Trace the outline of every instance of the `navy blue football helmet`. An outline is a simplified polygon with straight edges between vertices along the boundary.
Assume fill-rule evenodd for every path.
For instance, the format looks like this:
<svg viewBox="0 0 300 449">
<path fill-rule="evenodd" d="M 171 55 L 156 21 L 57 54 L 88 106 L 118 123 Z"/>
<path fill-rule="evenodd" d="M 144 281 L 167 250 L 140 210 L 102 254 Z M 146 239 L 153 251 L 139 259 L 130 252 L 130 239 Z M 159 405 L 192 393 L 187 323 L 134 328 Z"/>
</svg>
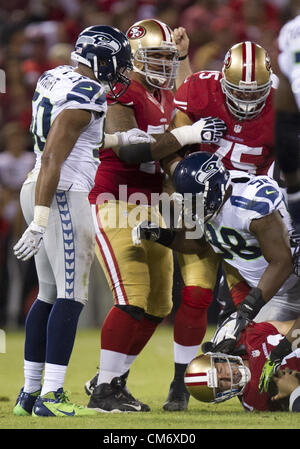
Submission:
<svg viewBox="0 0 300 449">
<path fill-rule="evenodd" d="M 71 54 L 71 59 L 87 66 L 91 68 L 97 80 L 103 84 L 106 89 L 115 99 L 121 96 L 127 89 L 130 83 L 130 78 L 125 74 L 133 68 L 131 57 L 131 49 L 130 44 L 126 36 L 116 28 L 104 25 L 87 27 L 79 35 L 75 45 L 75 49 Z"/>
<path fill-rule="evenodd" d="M 218 211 L 224 199 L 226 191 L 230 183 L 230 177 L 229 173 L 225 168 L 220 159 L 214 154 L 206 152 L 195 152 L 182 159 L 176 167 L 173 176 L 173 183 L 176 191 L 182 195 L 191 193 L 194 198 L 198 195 L 203 195 L 204 217 L 204 223 L 212 218 Z"/>
</svg>

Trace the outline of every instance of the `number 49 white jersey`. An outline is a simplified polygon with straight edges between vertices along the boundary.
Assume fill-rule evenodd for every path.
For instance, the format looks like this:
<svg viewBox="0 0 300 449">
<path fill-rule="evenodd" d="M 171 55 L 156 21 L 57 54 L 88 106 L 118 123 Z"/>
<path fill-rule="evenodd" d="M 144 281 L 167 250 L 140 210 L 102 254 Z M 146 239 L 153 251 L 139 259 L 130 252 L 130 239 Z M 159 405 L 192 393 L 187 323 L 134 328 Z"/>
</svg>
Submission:
<svg viewBox="0 0 300 449">
<path fill-rule="evenodd" d="M 284 25 L 279 33 L 278 42 L 279 51 L 278 62 L 281 71 L 289 80 L 299 110 L 300 112 L 300 15 L 299 15 Z"/>
<path fill-rule="evenodd" d="M 65 190 L 90 191 L 93 185 L 97 168 L 99 164 L 98 151 L 104 136 L 105 117 L 107 109 L 106 96 L 101 85 L 87 77 L 81 75 L 74 71 L 74 66 L 60 66 L 45 72 L 38 80 L 32 103 L 32 118 L 31 129 L 34 139 L 34 149 L 36 156 L 36 162 L 32 176 L 29 176 L 26 182 L 36 181 L 41 165 L 41 157 L 50 128 L 58 114 L 65 109 L 83 109 L 92 111 L 90 123 L 83 131 L 76 142 L 70 154 L 62 165 L 58 189 Z"/>
<path fill-rule="evenodd" d="M 291 228 L 290 218 L 283 199 L 283 195 L 276 181 L 266 176 L 257 176 L 246 174 L 236 171 L 231 171 L 232 188 L 233 188 L 231 197 L 227 200 L 218 214 L 215 218 L 206 224 L 205 235 L 215 252 L 222 253 L 225 261 L 236 268 L 251 287 L 256 287 L 262 275 L 267 267 L 268 263 L 263 256 L 258 242 L 254 234 L 248 231 L 252 220 L 261 218 L 277 210 L 279 211 L 289 231 Z M 278 292 L 280 294 L 286 291 L 293 286 L 298 279 L 296 275 L 292 274 Z M 237 182 L 243 178 L 246 182 Z"/>
</svg>

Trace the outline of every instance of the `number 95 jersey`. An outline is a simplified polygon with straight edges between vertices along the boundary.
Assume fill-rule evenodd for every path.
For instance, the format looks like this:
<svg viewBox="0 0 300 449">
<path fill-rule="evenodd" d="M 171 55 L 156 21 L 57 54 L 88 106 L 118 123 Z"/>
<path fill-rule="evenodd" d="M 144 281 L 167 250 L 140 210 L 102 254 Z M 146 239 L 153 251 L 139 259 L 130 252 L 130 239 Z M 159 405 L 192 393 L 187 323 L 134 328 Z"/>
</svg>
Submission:
<svg viewBox="0 0 300 449">
<path fill-rule="evenodd" d="M 104 123 L 107 107 L 106 96 L 101 85 L 93 80 L 74 71 L 74 66 L 59 66 L 54 69 L 44 72 L 39 79 L 33 97 L 31 130 L 34 140 L 34 151 L 36 155 L 36 162 L 33 172 L 33 176 L 29 176 L 27 182 L 36 181 L 41 165 L 41 158 L 49 131 L 56 117 L 65 109 L 84 109 L 92 112 L 90 123 L 81 133 L 69 155 L 62 165 L 58 187 L 59 190 L 72 190 L 89 192 L 92 187 L 97 168 L 99 164 L 98 155 L 98 148 L 103 139 L 104 131 Z"/>
<path fill-rule="evenodd" d="M 249 229 L 252 220 L 258 219 L 270 214 L 278 210 L 283 219 L 288 230 L 292 229 L 291 228 L 290 218 L 283 199 L 283 195 L 276 181 L 266 176 L 245 175 L 237 171 L 231 171 L 232 193 L 222 207 L 218 215 L 205 225 L 205 235 L 215 252 L 223 255 L 224 261 L 236 268 L 242 277 L 246 280 L 250 287 L 256 287 L 261 277 L 268 265 L 268 263 L 262 254 L 259 243 L 255 235 L 251 233 Z M 277 294 L 281 294 L 285 292 L 293 286 L 297 280 L 297 276 L 293 273 L 283 285 L 280 289 Z"/>
<path fill-rule="evenodd" d="M 273 135 L 274 117 L 274 109 L 272 105 L 273 88 L 267 99 L 266 104 L 259 116 L 251 120 L 240 121 L 230 113 L 226 105 L 225 96 L 222 91 L 220 81 L 222 77 L 222 73 L 218 71 L 202 71 L 192 75 L 186 79 L 177 91 L 174 102 L 176 107 L 187 115 L 193 123 L 201 118 L 210 116 L 222 119 L 227 124 L 227 132 L 225 136 L 219 140 L 218 144 L 201 144 L 200 149 L 206 151 L 217 154 L 221 159 L 227 170 L 239 170 L 258 175 L 267 174 L 269 169 L 272 164 L 274 159 L 273 155 L 274 139 Z"/>
</svg>

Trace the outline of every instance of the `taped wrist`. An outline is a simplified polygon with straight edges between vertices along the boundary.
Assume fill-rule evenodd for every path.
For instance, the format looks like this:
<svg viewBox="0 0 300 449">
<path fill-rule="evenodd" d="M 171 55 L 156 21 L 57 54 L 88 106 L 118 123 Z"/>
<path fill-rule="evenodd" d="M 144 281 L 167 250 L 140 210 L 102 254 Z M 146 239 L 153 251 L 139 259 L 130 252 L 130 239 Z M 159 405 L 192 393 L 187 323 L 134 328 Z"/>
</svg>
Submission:
<svg viewBox="0 0 300 449">
<path fill-rule="evenodd" d="M 103 147 L 103 148 L 107 148 L 114 147 L 118 146 L 119 142 L 119 139 L 117 134 L 105 134 L 104 142 Z"/>
<path fill-rule="evenodd" d="M 203 120 L 203 125 L 202 127 L 202 122 L 198 121 L 197 126 L 192 125 L 188 125 L 173 129 L 170 132 L 176 139 L 180 145 L 182 147 L 186 145 L 196 144 L 201 142 L 201 132 L 205 124 L 205 120 Z"/>
<path fill-rule="evenodd" d="M 159 237 L 156 241 L 156 243 L 159 243 L 164 246 L 169 247 L 172 243 L 174 239 L 176 234 L 174 230 L 162 228 L 160 228 L 160 232 Z"/>
<path fill-rule="evenodd" d="M 50 208 L 45 206 L 36 205 L 34 208 L 34 217 L 33 221 L 36 225 L 44 227 L 48 227 L 47 226 L 50 210 Z"/>
<path fill-rule="evenodd" d="M 289 113 L 280 111 L 276 113 L 275 126 L 275 141 L 276 143 L 275 148 L 278 162 L 282 171 L 286 173 L 290 173 L 294 172 L 299 168 L 300 156 L 300 136 L 299 138 L 300 130 L 300 113 Z"/>
<path fill-rule="evenodd" d="M 291 344 L 285 336 L 280 342 L 271 352 L 269 357 L 272 362 L 280 361 L 286 356 L 292 352 L 292 346 Z"/>
<path fill-rule="evenodd" d="M 253 287 L 250 291 L 246 298 L 240 303 L 237 309 L 239 313 L 241 313 L 247 319 L 251 321 L 257 314 L 261 308 L 265 305 L 265 302 L 262 297 L 262 291 L 258 288 Z"/>
<path fill-rule="evenodd" d="M 136 164 L 145 162 L 149 162 L 153 160 L 153 157 L 151 153 L 151 147 L 150 143 L 142 143 L 138 144 L 134 144 L 120 147 L 119 152 L 119 159 L 129 164 Z"/>
</svg>

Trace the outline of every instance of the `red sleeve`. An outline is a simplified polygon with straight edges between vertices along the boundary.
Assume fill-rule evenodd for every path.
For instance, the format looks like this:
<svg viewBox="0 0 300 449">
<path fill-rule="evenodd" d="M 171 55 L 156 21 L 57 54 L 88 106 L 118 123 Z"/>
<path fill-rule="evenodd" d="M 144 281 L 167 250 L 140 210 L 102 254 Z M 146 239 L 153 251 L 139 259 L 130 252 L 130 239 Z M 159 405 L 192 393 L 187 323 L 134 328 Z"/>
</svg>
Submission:
<svg viewBox="0 0 300 449">
<path fill-rule="evenodd" d="M 200 72 L 190 75 L 179 88 L 176 93 L 174 103 L 176 108 L 187 114 L 188 116 L 193 122 L 199 119 L 199 116 L 201 116 L 201 111 L 207 106 L 209 97 L 209 89 L 211 89 L 210 82 L 210 78 L 201 78 L 203 72 Z"/>
</svg>

